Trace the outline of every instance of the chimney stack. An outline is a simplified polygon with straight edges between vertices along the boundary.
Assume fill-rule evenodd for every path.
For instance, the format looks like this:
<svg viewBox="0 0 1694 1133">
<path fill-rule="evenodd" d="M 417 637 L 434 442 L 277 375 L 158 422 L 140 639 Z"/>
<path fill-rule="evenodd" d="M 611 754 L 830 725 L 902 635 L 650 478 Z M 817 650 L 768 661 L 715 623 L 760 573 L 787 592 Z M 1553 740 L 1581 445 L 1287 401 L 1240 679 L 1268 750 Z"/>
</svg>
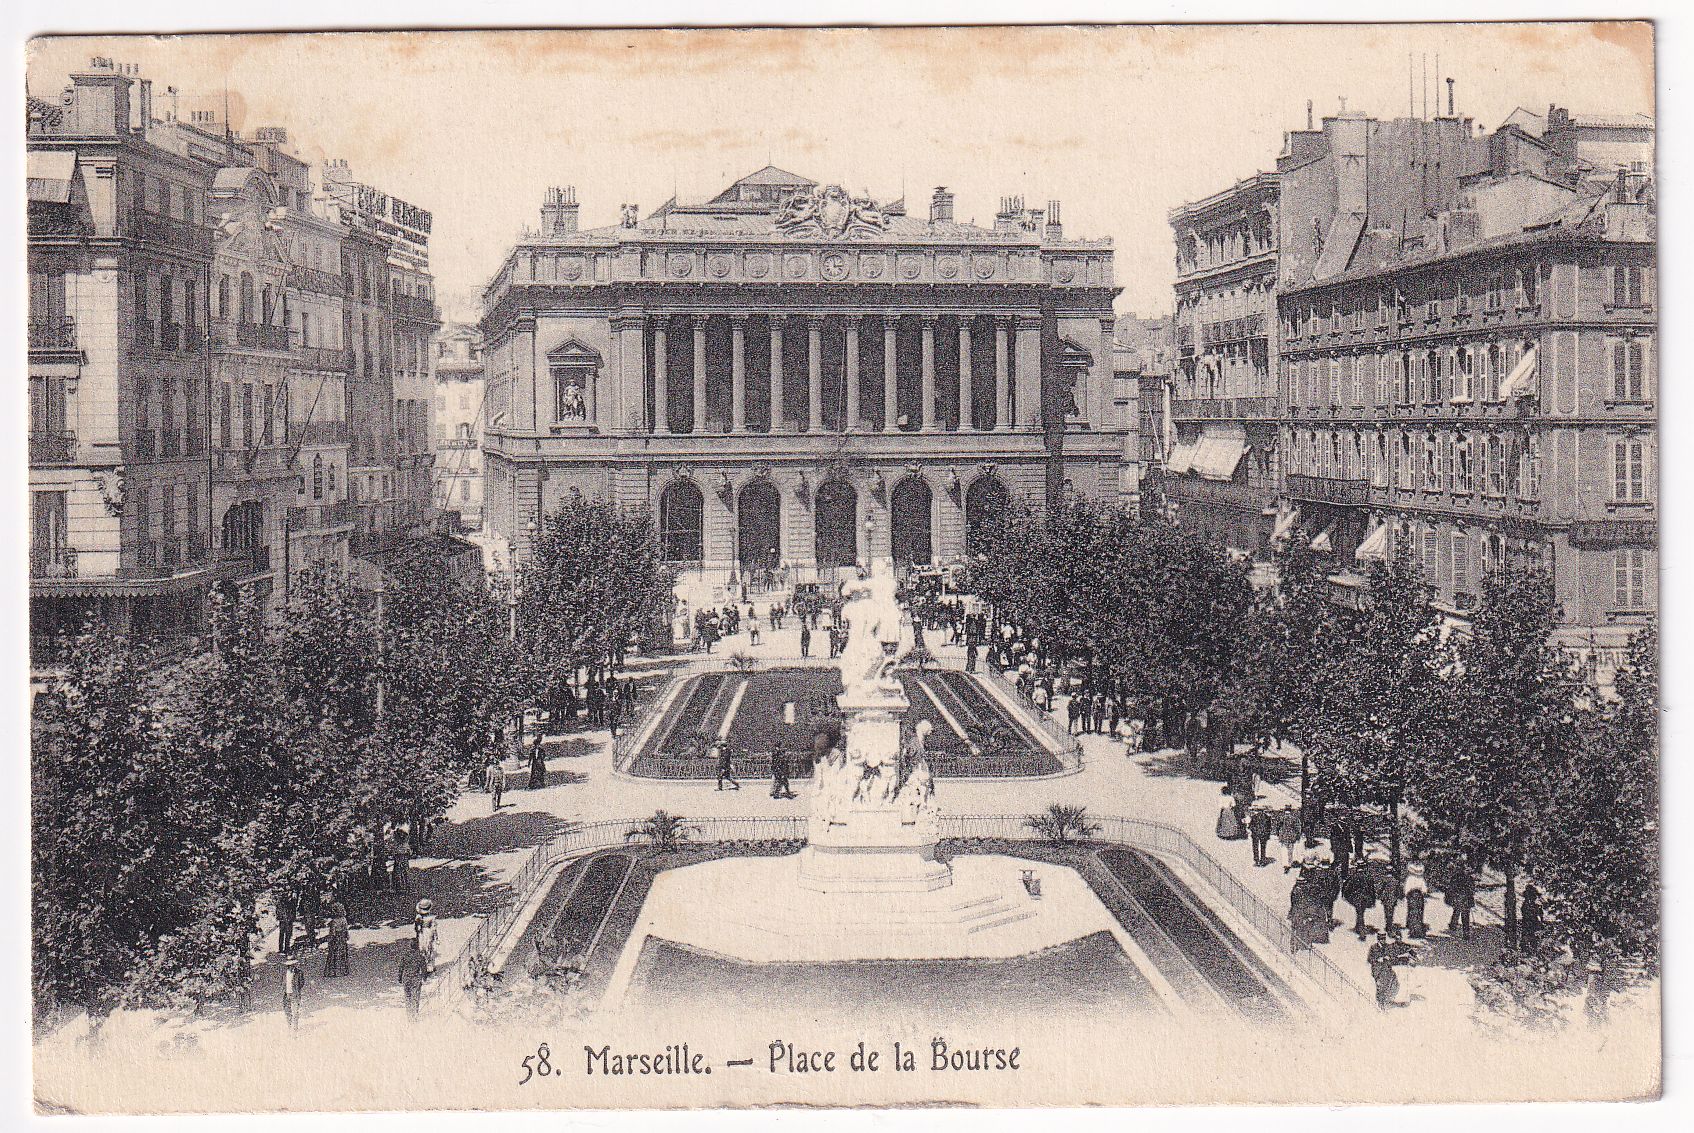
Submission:
<svg viewBox="0 0 1694 1133">
<path fill-rule="evenodd" d="M 954 215 L 953 211 L 954 197 L 944 186 L 937 186 L 933 192 L 930 210 L 930 224 L 943 221 L 951 223 Z"/>
<path fill-rule="evenodd" d="M 1309 132 L 1314 130 L 1314 107 L 1313 100 L 1308 99 L 1306 105 L 1306 113 L 1307 121 L 1306 130 Z"/>
<path fill-rule="evenodd" d="M 1615 199 L 1617 203 L 1624 204 L 1630 202 L 1629 179 L 1629 172 L 1627 166 L 1619 165 L 1616 172 L 1615 191 Z"/>
<path fill-rule="evenodd" d="M 541 235 L 550 237 L 570 234 L 578 231 L 578 204 L 573 186 L 563 187 L 552 187 L 546 190 L 541 211 Z"/>
<path fill-rule="evenodd" d="M 1048 202 L 1046 215 L 1045 238 L 1051 240 L 1063 240 L 1063 230 L 1061 218 L 1060 201 L 1055 199 Z"/>
<path fill-rule="evenodd" d="M 139 133 L 144 140 L 148 135 L 152 120 L 152 85 L 150 79 L 139 79 Z"/>
<path fill-rule="evenodd" d="M 1446 78 L 1447 94 L 1447 117 L 1455 117 L 1455 99 L 1454 94 L 1455 80 L 1451 77 Z"/>
</svg>

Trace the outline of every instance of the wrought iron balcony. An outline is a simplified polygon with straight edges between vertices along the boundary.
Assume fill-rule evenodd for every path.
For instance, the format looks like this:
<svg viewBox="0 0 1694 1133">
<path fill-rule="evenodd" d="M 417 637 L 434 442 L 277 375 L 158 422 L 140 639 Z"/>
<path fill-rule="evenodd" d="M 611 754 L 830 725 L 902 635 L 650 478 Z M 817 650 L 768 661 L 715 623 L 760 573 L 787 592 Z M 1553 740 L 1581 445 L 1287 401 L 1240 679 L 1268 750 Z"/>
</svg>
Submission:
<svg viewBox="0 0 1694 1133">
<path fill-rule="evenodd" d="M 1276 397 L 1240 397 L 1236 398 L 1205 398 L 1172 400 L 1171 415 L 1174 420 L 1200 420 L 1275 419 L 1279 410 Z"/>
<path fill-rule="evenodd" d="M 75 319 L 68 315 L 32 316 L 29 323 L 29 348 L 33 350 L 74 350 L 78 348 Z"/>
<path fill-rule="evenodd" d="M 32 466 L 70 463 L 73 459 L 76 442 L 76 433 L 69 431 L 56 432 L 31 432 L 29 436 L 29 459 Z"/>
<path fill-rule="evenodd" d="M 32 545 L 30 549 L 30 577 L 45 579 L 72 579 L 78 577 L 77 550 L 63 546 L 38 547 Z"/>
<path fill-rule="evenodd" d="M 213 238 L 210 229 L 198 226 L 170 217 L 143 210 L 132 212 L 132 233 L 140 239 L 210 255 L 212 249 Z"/>
<path fill-rule="evenodd" d="M 1363 506 L 1369 503 L 1370 485 L 1368 479 L 1335 478 L 1290 474 L 1287 478 L 1287 494 L 1293 498 L 1347 506 Z"/>
</svg>

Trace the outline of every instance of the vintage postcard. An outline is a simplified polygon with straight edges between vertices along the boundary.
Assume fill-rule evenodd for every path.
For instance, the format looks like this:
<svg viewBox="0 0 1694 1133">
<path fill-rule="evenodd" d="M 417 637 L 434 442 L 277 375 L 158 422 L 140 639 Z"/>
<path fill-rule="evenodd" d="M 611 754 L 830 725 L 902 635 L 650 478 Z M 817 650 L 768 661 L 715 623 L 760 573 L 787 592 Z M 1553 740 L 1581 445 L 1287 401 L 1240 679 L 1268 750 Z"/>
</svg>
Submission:
<svg viewBox="0 0 1694 1133">
<path fill-rule="evenodd" d="M 1009 27 L 45 36 L 27 45 L 30 942 L 34 1100 L 39 1113 L 952 1105 L 1035 1106 L 1648 1099 L 1660 1092 L 1658 284 L 1654 29 L 1650 23 Z"/>
</svg>

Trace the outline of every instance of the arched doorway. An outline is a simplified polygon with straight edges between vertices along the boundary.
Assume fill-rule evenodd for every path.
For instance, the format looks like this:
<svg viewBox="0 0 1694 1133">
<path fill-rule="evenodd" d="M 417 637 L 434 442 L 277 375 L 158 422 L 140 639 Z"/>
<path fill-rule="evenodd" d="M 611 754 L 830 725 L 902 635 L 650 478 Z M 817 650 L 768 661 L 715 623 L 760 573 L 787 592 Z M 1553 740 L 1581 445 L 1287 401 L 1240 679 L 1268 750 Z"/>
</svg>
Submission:
<svg viewBox="0 0 1694 1133">
<path fill-rule="evenodd" d="M 855 489 L 842 479 L 828 479 L 819 486 L 814 501 L 815 551 L 819 569 L 853 565 L 857 560 L 857 498 Z"/>
<path fill-rule="evenodd" d="M 892 554 L 896 565 L 919 564 L 928 565 L 932 560 L 932 492 L 926 482 L 915 476 L 909 476 L 894 487 L 890 499 Z"/>
<path fill-rule="evenodd" d="M 774 568 L 779 561 L 781 541 L 781 505 L 779 493 L 770 480 L 762 477 L 753 480 L 741 491 L 738 507 L 738 560 L 743 567 L 757 567 Z"/>
<path fill-rule="evenodd" d="M 965 499 L 966 543 L 966 556 L 975 556 L 983 551 L 987 540 L 987 533 L 1002 525 L 1010 509 L 1010 494 L 1003 482 L 990 473 L 977 478 L 967 490 Z"/>
<path fill-rule="evenodd" d="M 671 482 L 661 495 L 659 508 L 661 546 L 663 559 L 674 562 L 700 562 L 703 558 L 703 497 L 701 491 L 691 480 L 679 479 Z"/>
</svg>

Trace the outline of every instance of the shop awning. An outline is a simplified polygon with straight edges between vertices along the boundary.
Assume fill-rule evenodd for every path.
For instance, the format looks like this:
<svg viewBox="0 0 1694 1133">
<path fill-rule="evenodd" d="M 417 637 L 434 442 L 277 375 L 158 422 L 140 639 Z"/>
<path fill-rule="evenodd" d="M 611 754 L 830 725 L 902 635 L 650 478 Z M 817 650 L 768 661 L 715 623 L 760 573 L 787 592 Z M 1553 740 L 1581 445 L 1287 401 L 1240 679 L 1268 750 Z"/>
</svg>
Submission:
<svg viewBox="0 0 1694 1133">
<path fill-rule="evenodd" d="M 1298 522 L 1300 514 L 1298 507 L 1289 507 L 1278 515 L 1274 527 L 1272 536 L 1273 542 L 1279 542 L 1287 539 L 1294 529 Z"/>
<path fill-rule="evenodd" d="M 1331 536 L 1335 524 L 1331 524 L 1323 529 L 1309 544 L 1311 550 L 1315 552 L 1328 553 L 1333 551 L 1333 546 Z"/>
<path fill-rule="evenodd" d="M 64 205 L 70 201 L 72 182 L 75 176 L 77 157 L 75 151 L 36 151 L 28 153 L 26 161 L 26 181 L 29 201 Z"/>
<path fill-rule="evenodd" d="M 1205 478 L 1224 481 L 1232 480 L 1246 449 L 1246 440 L 1244 431 L 1237 428 L 1207 428 L 1202 435 L 1199 448 L 1194 460 L 1194 469 Z"/>
<path fill-rule="evenodd" d="M 1389 546 L 1389 525 L 1385 520 L 1377 524 L 1355 552 L 1355 558 L 1360 561 L 1373 560 L 1387 561 Z"/>
<path fill-rule="evenodd" d="M 1508 375 L 1500 388 L 1500 397 L 1504 399 L 1535 393 L 1538 382 L 1538 349 L 1532 346 Z"/>
<path fill-rule="evenodd" d="M 1198 441 L 1183 441 L 1179 440 L 1171 449 L 1166 465 L 1166 470 L 1173 474 L 1182 474 L 1194 469 Z"/>
</svg>

